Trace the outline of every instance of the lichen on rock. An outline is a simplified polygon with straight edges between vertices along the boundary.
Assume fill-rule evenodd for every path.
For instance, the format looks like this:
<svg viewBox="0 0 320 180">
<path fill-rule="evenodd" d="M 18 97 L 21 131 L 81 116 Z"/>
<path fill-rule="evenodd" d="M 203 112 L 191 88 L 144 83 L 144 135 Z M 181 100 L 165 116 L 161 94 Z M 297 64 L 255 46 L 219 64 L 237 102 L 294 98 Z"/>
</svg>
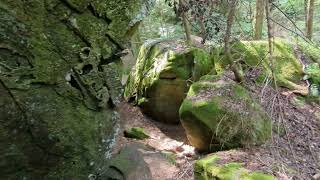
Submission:
<svg viewBox="0 0 320 180">
<path fill-rule="evenodd" d="M 120 59 L 116 54 L 128 46 L 129 39 L 134 33 L 139 20 L 133 20 L 146 10 L 146 6 L 150 6 L 151 1 L 135 0 L 136 1 L 122 0 L 109 1 L 101 0 L 39 0 L 21 1 L 2 0 L 0 4 L 0 102 L 1 176 L 7 179 L 87 179 L 89 175 L 107 162 L 105 155 L 109 154 L 116 131 L 115 127 L 119 118 L 115 107 L 120 100 L 121 88 L 120 76 L 116 60 Z"/>
</svg>

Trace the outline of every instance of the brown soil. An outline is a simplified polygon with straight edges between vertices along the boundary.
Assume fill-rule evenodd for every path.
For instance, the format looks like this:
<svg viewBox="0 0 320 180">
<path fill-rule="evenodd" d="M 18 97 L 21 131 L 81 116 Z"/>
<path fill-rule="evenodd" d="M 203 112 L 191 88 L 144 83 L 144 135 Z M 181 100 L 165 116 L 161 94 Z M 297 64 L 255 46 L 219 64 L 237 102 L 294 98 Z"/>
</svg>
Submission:
<svg viewBox="0 0 320 180">
<path fill-rule="evenodd" d="M 140 140 L 125 138 L 122 133 L 118 138 L 114 152 L 116 152 L 124 146 L 130 143 L 137 142 L 142 143 L 153 148 L 154 149 L 155 155 L 150 156 L 149 158 L 145 159 L 148 164 L 152 174 L 154 180 L 189 179 L 193 179 L 193 164 L 194 160 L 198 157 L 193 147 L 187 144 L 187 139 L 185 135 L 184 130 L 181 125 L 169 125 L 154 121 L 142 113 L 139 108 L 131 105 L 127 103 L 123 102 L 120 106 L 121 126 L 121 132 L 132 127 L 140 127 L 144 128 L 145 132 L 151 137 L 144 140 Z M 166 158 L 159 157 L 159 153 L 166 157 Z"/>
</svg>

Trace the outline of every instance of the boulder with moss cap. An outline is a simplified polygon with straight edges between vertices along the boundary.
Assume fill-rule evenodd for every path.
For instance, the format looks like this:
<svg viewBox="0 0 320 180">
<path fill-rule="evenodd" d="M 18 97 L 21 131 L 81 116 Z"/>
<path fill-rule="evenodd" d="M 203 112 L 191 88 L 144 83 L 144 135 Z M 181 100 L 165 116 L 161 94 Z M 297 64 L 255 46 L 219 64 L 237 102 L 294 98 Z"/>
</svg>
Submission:
<svg viewBox="0 0 320 180">
<path fill-rule="evenodd" d="M 136 65 L 129 78 L 125 91 L 125 98 L 128 100 L 132 99 L 141 106 L 144 112 L 159 121 L 170 123 L 179 123 L 179 108 L 188 90 L 190 82 L 198 80 L 201 76 L 214 71 L 214 64 L 208 53 L 202 49 L 185 47 L 179 40 L 173 41 L 152 41 L 148 42 L 142 46 Z"/>
<path fill-rule="evenodd" d="M 252 145 L 258 145 L 268 140 L 271 135 L 271 121 L 258 103 L 254 100 L 246 89 L 229 78 L 225 76 L 215 76 L 207 75 L 202 78 L 191 86 L 186 98 L 182 104 L 180 110 L 180 114 L 181 122 L 186 132 L 189 142 L 199 150 L 202 151 L 217 151 L 217 150 L 234 148 Z"/>
</svg>

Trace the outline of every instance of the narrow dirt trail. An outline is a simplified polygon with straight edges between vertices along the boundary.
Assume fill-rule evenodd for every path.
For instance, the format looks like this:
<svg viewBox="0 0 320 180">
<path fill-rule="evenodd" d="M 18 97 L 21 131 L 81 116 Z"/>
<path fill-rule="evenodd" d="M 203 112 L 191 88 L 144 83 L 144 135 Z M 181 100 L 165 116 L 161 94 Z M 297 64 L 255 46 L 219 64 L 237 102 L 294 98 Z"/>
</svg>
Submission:
<svg viewBox="0 0 320 180">
<path fill-rule="evenodd" d="M 138 142 L 146 145 L 154 149 L 154 155 L 149 157 L 145 160 L 148 164 L 154 180 L 187 179 L 185 180 L 193 179 L 193 165 L 195 160 L 199 158 L 199 156 L 195 151 L 194 147 L 187 144 L 187 139 L 185 135 L 183 127 L 180 125 L 170 125 L 157 122 L 144 115 L 139 108 L 124 102 L 120 105 L 121 129 L 120 133 L 133 127 L 139 127 L 143 128 L 150 138 L 143 140 L 130 139 L 123 136 L 123 133 L 119 135 L 114 152 L 116 152 L 126 145 L 132 143 Z M 163 155 L 163 157 L 159 157 L 159 153 Z"/>
</svg>

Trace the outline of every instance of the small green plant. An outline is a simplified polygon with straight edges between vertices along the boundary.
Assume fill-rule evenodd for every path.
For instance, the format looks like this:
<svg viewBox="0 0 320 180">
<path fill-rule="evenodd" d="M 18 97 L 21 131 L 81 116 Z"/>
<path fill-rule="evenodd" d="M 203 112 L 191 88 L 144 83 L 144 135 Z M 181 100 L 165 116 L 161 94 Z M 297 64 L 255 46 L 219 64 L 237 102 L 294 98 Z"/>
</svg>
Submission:
<svg viewBox="0 0 320 180">
<path fill-rule="evenodd" d="M 320 85 L 320 67 L 318 63 L 314 63 L 309 65 L 305 68 L 305 75 L 303 79 L 306 80 L 308 80 L 311 84 L 309 90 L 309 95 L 315 97 L 320 95 L 319 89 Z"/>
<path fill-rule="evenodd" d="M 168 152 L 164 152 L 163 154 L 167 160 L 168 160 L 170 164 L 175 165 L 177 165 L 176 158 L 176 154 Z"/>
</svg>

